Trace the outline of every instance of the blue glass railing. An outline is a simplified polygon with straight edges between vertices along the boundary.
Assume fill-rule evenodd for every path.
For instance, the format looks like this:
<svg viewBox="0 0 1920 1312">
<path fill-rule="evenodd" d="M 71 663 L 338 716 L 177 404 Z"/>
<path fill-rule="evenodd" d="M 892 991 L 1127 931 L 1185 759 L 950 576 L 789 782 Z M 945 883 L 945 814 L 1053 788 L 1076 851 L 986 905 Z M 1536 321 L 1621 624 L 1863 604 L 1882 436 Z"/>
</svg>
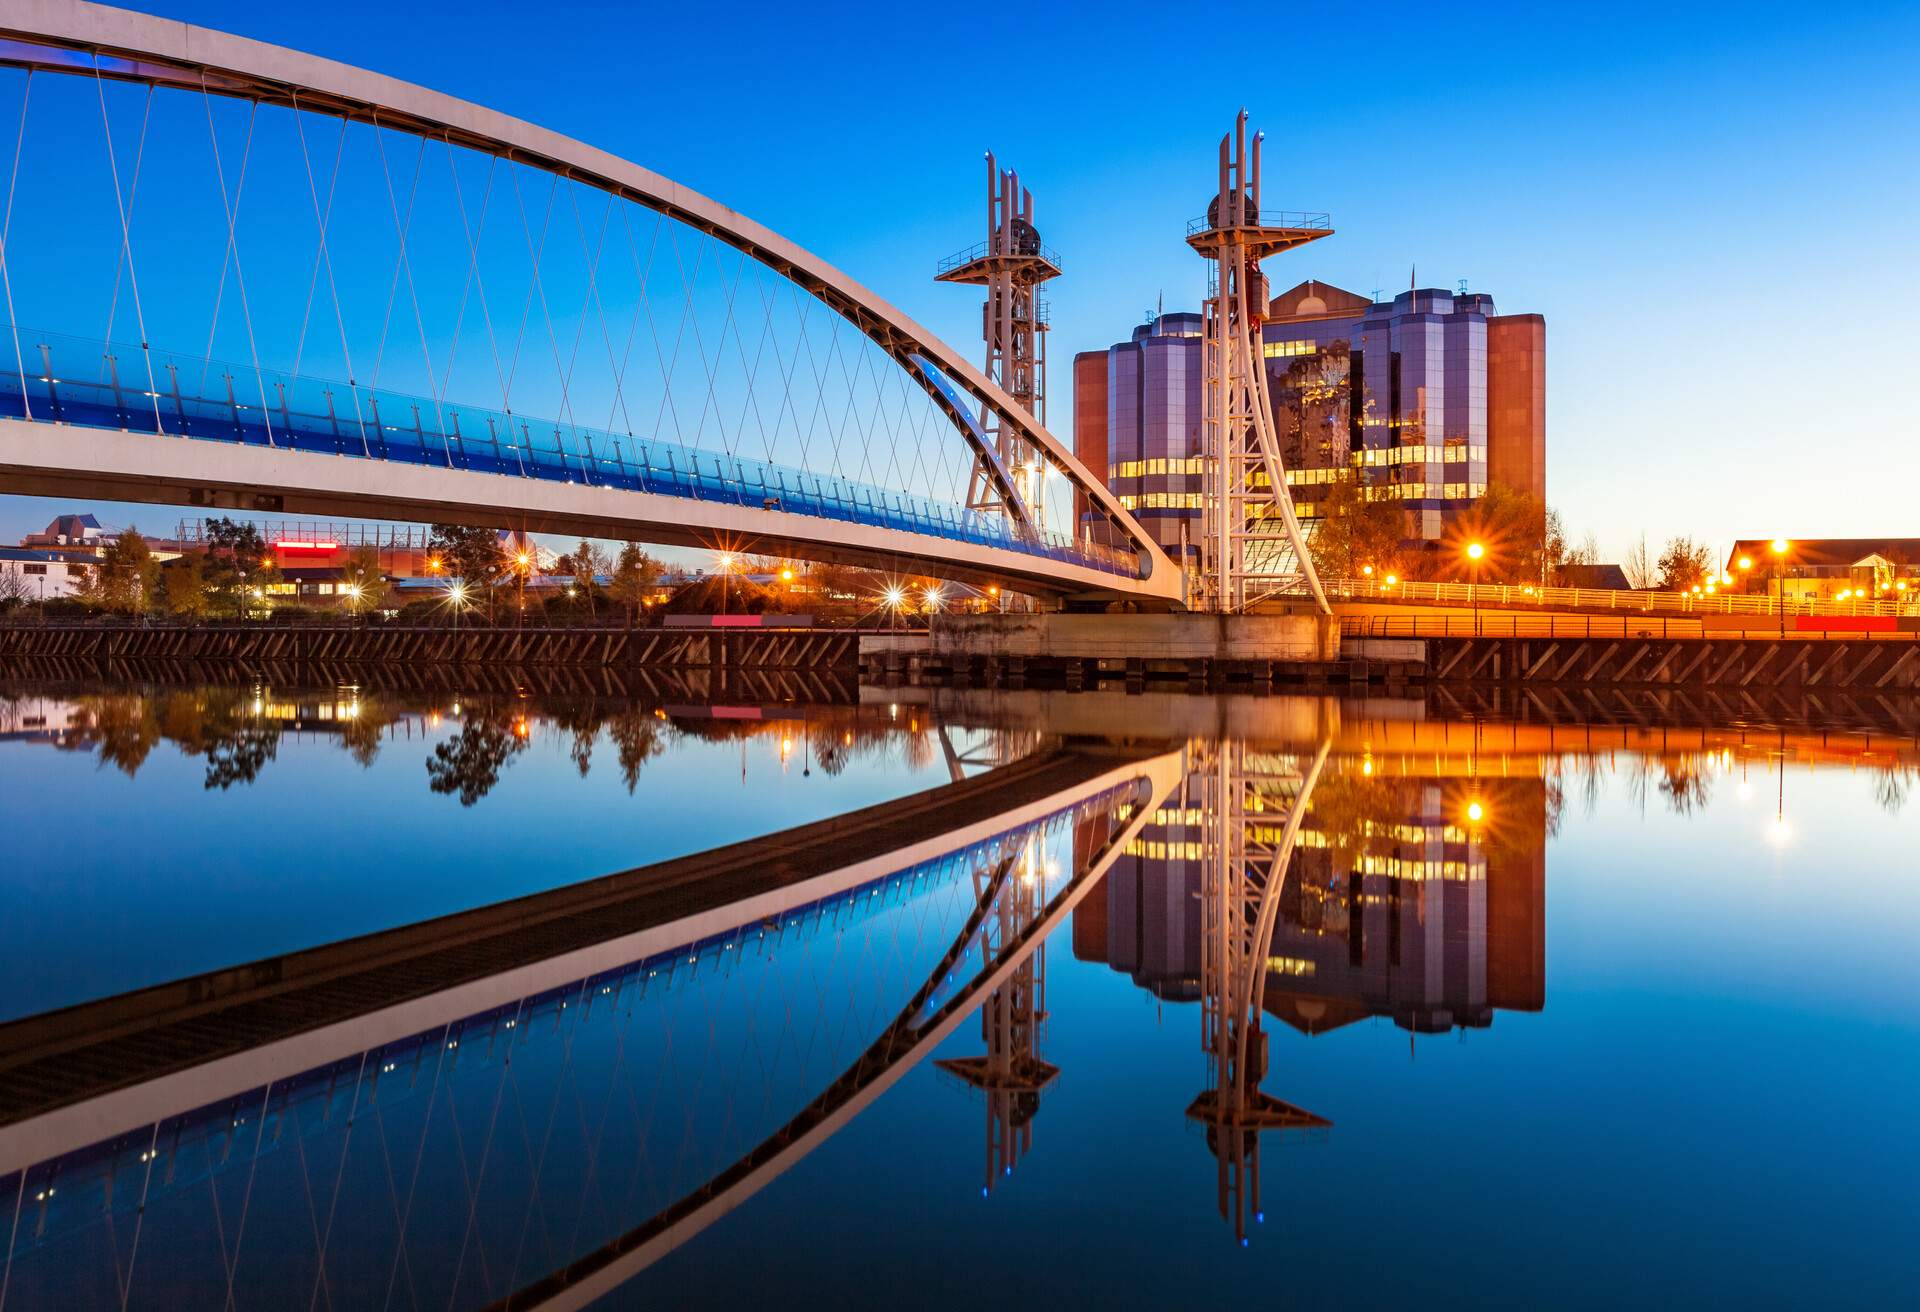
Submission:
<svg viewBox="0 0 1920 1312">
<path fill-rule="evenodd" d="M 1131 577 L 1139 573 L 1136 555 L 1052 533 L 1028 533 L 1007 517 L 784 465 L 689 448 L 681 444 L 337 381 L 20 329 L 20 359 L 13 358 L 11 329 L 0 323 L 0 416 L 406 463 L 621 489 L 800 514 L 1015 551 Z"/>
</svg>

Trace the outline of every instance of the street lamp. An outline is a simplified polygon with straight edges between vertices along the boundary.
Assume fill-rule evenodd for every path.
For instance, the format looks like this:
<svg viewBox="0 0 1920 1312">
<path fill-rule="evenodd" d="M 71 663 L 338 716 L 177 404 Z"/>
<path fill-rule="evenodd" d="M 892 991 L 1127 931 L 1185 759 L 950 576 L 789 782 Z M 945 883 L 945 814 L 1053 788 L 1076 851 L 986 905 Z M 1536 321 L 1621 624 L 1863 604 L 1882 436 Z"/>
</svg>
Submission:
<svg viewBox="0 0 1920 1312">
<path fill-rule="evenodd" d="M 1770 543 L 1771 550 L 1775 558 L 1775 572 L 1778 594 L 1779 636 L 1784 639 L 1786 632 L 1785 619 L 1786 615 L 1785 608 L 1786 599 L 1785 584 L 1785 563 L 1790 544 L 1787 539 L 1777 538 Z"/>
<path fill-rule="evenodd" d="M 1486 553 L 1485 545 L 1478 541 L 1473 541 L 1466 544 L 1465 553 L 1469 561 L 1470 577 L 1470 606 L 1472 606 L 1476 637 L 1480 632 L 1481 625 L 1477 605 L 1477 581 L 1481 562 Z"/>
<path fill-rule="evenodd" d="M 466 584 L 462 581 L 452 583 L 447 590 L 447 595 L 454 611 L 454 629 L 458 631 L 460 615 L 466 601 L 468 590 Z"/>
<path fill-rule="evenodd" d="M 516 627 L 524 627 L 524 589 L 533 559 L 528 551 L 521 551 L 515 556 L 516 574 L 517 608 Z"/>
<path fill-rule="evenodd" d="M 722 594 L 720 614 L 724 615 L 728 613 L 728 591 L 730 576 L 734 562 L 734 556 L 729 553 L 723 553 L 718 559 L 718 565 L 721 572 L 721 590 Z"/>
</svg>

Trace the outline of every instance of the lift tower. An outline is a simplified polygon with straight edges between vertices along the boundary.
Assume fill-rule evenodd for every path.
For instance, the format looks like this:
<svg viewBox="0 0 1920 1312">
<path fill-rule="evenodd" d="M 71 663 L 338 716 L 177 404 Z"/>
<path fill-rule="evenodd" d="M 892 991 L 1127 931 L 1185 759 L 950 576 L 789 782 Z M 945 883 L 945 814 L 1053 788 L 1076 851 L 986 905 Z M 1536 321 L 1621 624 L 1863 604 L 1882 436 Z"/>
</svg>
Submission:
<svg viewBox="0 0 1920 1312">
<path fill-rule="evenodd" d="M 1204 368 L 1203 432 L 1207 471 L 1198 572 L 1188 598 L 1193 605 L 1221 612 L 1238 613 L 1264 598 L 1298 591 L 1303 582 L 1323 613 L 1332 613 L 1307 551 L 1286 480 L 1265 375 L 1261 326 L 1267 302 L 1261 259 L 1332 234 L 1328 216 L 1261 210 L 1261 134 L 1255 134 L 1248 157 L 1247 113 L 1241 110 L 1233 133 L 1221 139 L 1218 155 L 1218 190 L 1203 218 L 1189 222 L 1187 243 L 1210 262 L 1208 297 L 1204 309 Z"/>
<path fill-rule="evenodd" d="M 1044 427 L 1046 422 L 1045 354 L 1046 310 L 1037 293 L 1039 285 L 1061 274 L 1055 254 L 1044 246 L 1033 223 L 1033 200 L 1013 170 L 1000 170 L 992 152 L 988 152 L 987 239 L 940 262 L 936 270 L 936 281 L 984 286 L 987 290 L 982 312 L 986 375 Z M 1039 449 L 1005 426 L 996 414 L 983 406 L 980 423 L 1038 529 L 1045 529 L 1045 460 Z M 971 473 L 966 504 L 971 509 L 995 512 L 1008 511 L 985 464 L 977 459 Z"/>
</svg>

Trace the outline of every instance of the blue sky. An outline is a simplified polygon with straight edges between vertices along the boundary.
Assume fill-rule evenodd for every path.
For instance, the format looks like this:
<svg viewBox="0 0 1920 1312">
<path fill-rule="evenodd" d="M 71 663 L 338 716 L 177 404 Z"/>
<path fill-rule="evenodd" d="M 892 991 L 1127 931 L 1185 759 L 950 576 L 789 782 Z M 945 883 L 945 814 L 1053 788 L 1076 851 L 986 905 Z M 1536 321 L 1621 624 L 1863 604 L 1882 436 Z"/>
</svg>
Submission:
<svg viewBox="0 0 1920 1312">
<path fill-rule="evenodd" d="M 1913 216 L 1920 213 L 1920 11 L 1909 5 L 1750 6 L 1737 9 L 1373 6 L 1361 11 L 1290 12 L 1244 25 L 1228 79 L 1204 28 L 1173 6 L 1028 9 L 1016 21 L 1024 46 L 995 93 L 984 25 L 960 7 L 571 7 L 534 22 L 523 5 L 334 3 L 325 7 L 175 0 L 153 11 L 350 61 L 487 104 L 612 150 L 733 206 L 817 252 L 972 354 L 979 309 L 971 291 L 931 283 L 932 262 L 980 236 L 981 151 L 993 149 L 1033 187 L 1041 229 L 1067 268 L 1053 288 L 1054 429 L 1070 428 L 1070 354 L 1121 339 L 1162 294 L 1170 308 L 1198 301 L 1204 270 L 1180 238 L 1211 185 L 1211 148 L 1242 102 L 1268 136 L 1267 203 L 1332 212 L 1337 235 L 1268 266 L 1276 285 L 1311 276 L 1359 291 L 1459 282 L 1548 320 L 1548 493 L 1576 535 L 1592 528 L 1612 554 L 1636 537 L 1914 533 L 1920 421 L 1899 379 L 1914 374 L 1920 289 Z M 0 497 L 0 539 L 38 527 L 66 504 Z M 102 507 L 106 520 L 170 524 L 171 509 Z"/>
</svg>

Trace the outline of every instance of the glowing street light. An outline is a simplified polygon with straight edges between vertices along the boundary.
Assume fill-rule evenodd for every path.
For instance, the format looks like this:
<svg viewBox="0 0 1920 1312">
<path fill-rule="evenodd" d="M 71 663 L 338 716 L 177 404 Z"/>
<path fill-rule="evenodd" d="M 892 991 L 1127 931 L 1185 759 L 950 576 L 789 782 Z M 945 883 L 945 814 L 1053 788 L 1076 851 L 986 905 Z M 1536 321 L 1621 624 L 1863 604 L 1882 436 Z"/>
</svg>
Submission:
<svg viewBox="0 0 1920 1312">
<path fill-rule="evenodd" d="M 928 586 L 924 593 L 926 605 L 930 613 L 938 610 L 943 599 L 943 592 L 938 586 Z"/>
<path fill-rule="evenodd" d="M 1480 563 L 1486 553 L 1486 547 L 1478 540 L 1467 543 L 1465 553 L 1470 563 L 1470 606 L 1472 606 L 1476 637 L 1479 633 L 1481 626 L 1477 603 L 1477 584 Z"/>
<path fill-rule="evenodd" d="M 1483 803 L 1478 800 L 1471 800 L 1466 807 L 1466 817 L 1471 824 L 1478 825 L 1484 820 L 1486 812 Z"/>
</svg>

